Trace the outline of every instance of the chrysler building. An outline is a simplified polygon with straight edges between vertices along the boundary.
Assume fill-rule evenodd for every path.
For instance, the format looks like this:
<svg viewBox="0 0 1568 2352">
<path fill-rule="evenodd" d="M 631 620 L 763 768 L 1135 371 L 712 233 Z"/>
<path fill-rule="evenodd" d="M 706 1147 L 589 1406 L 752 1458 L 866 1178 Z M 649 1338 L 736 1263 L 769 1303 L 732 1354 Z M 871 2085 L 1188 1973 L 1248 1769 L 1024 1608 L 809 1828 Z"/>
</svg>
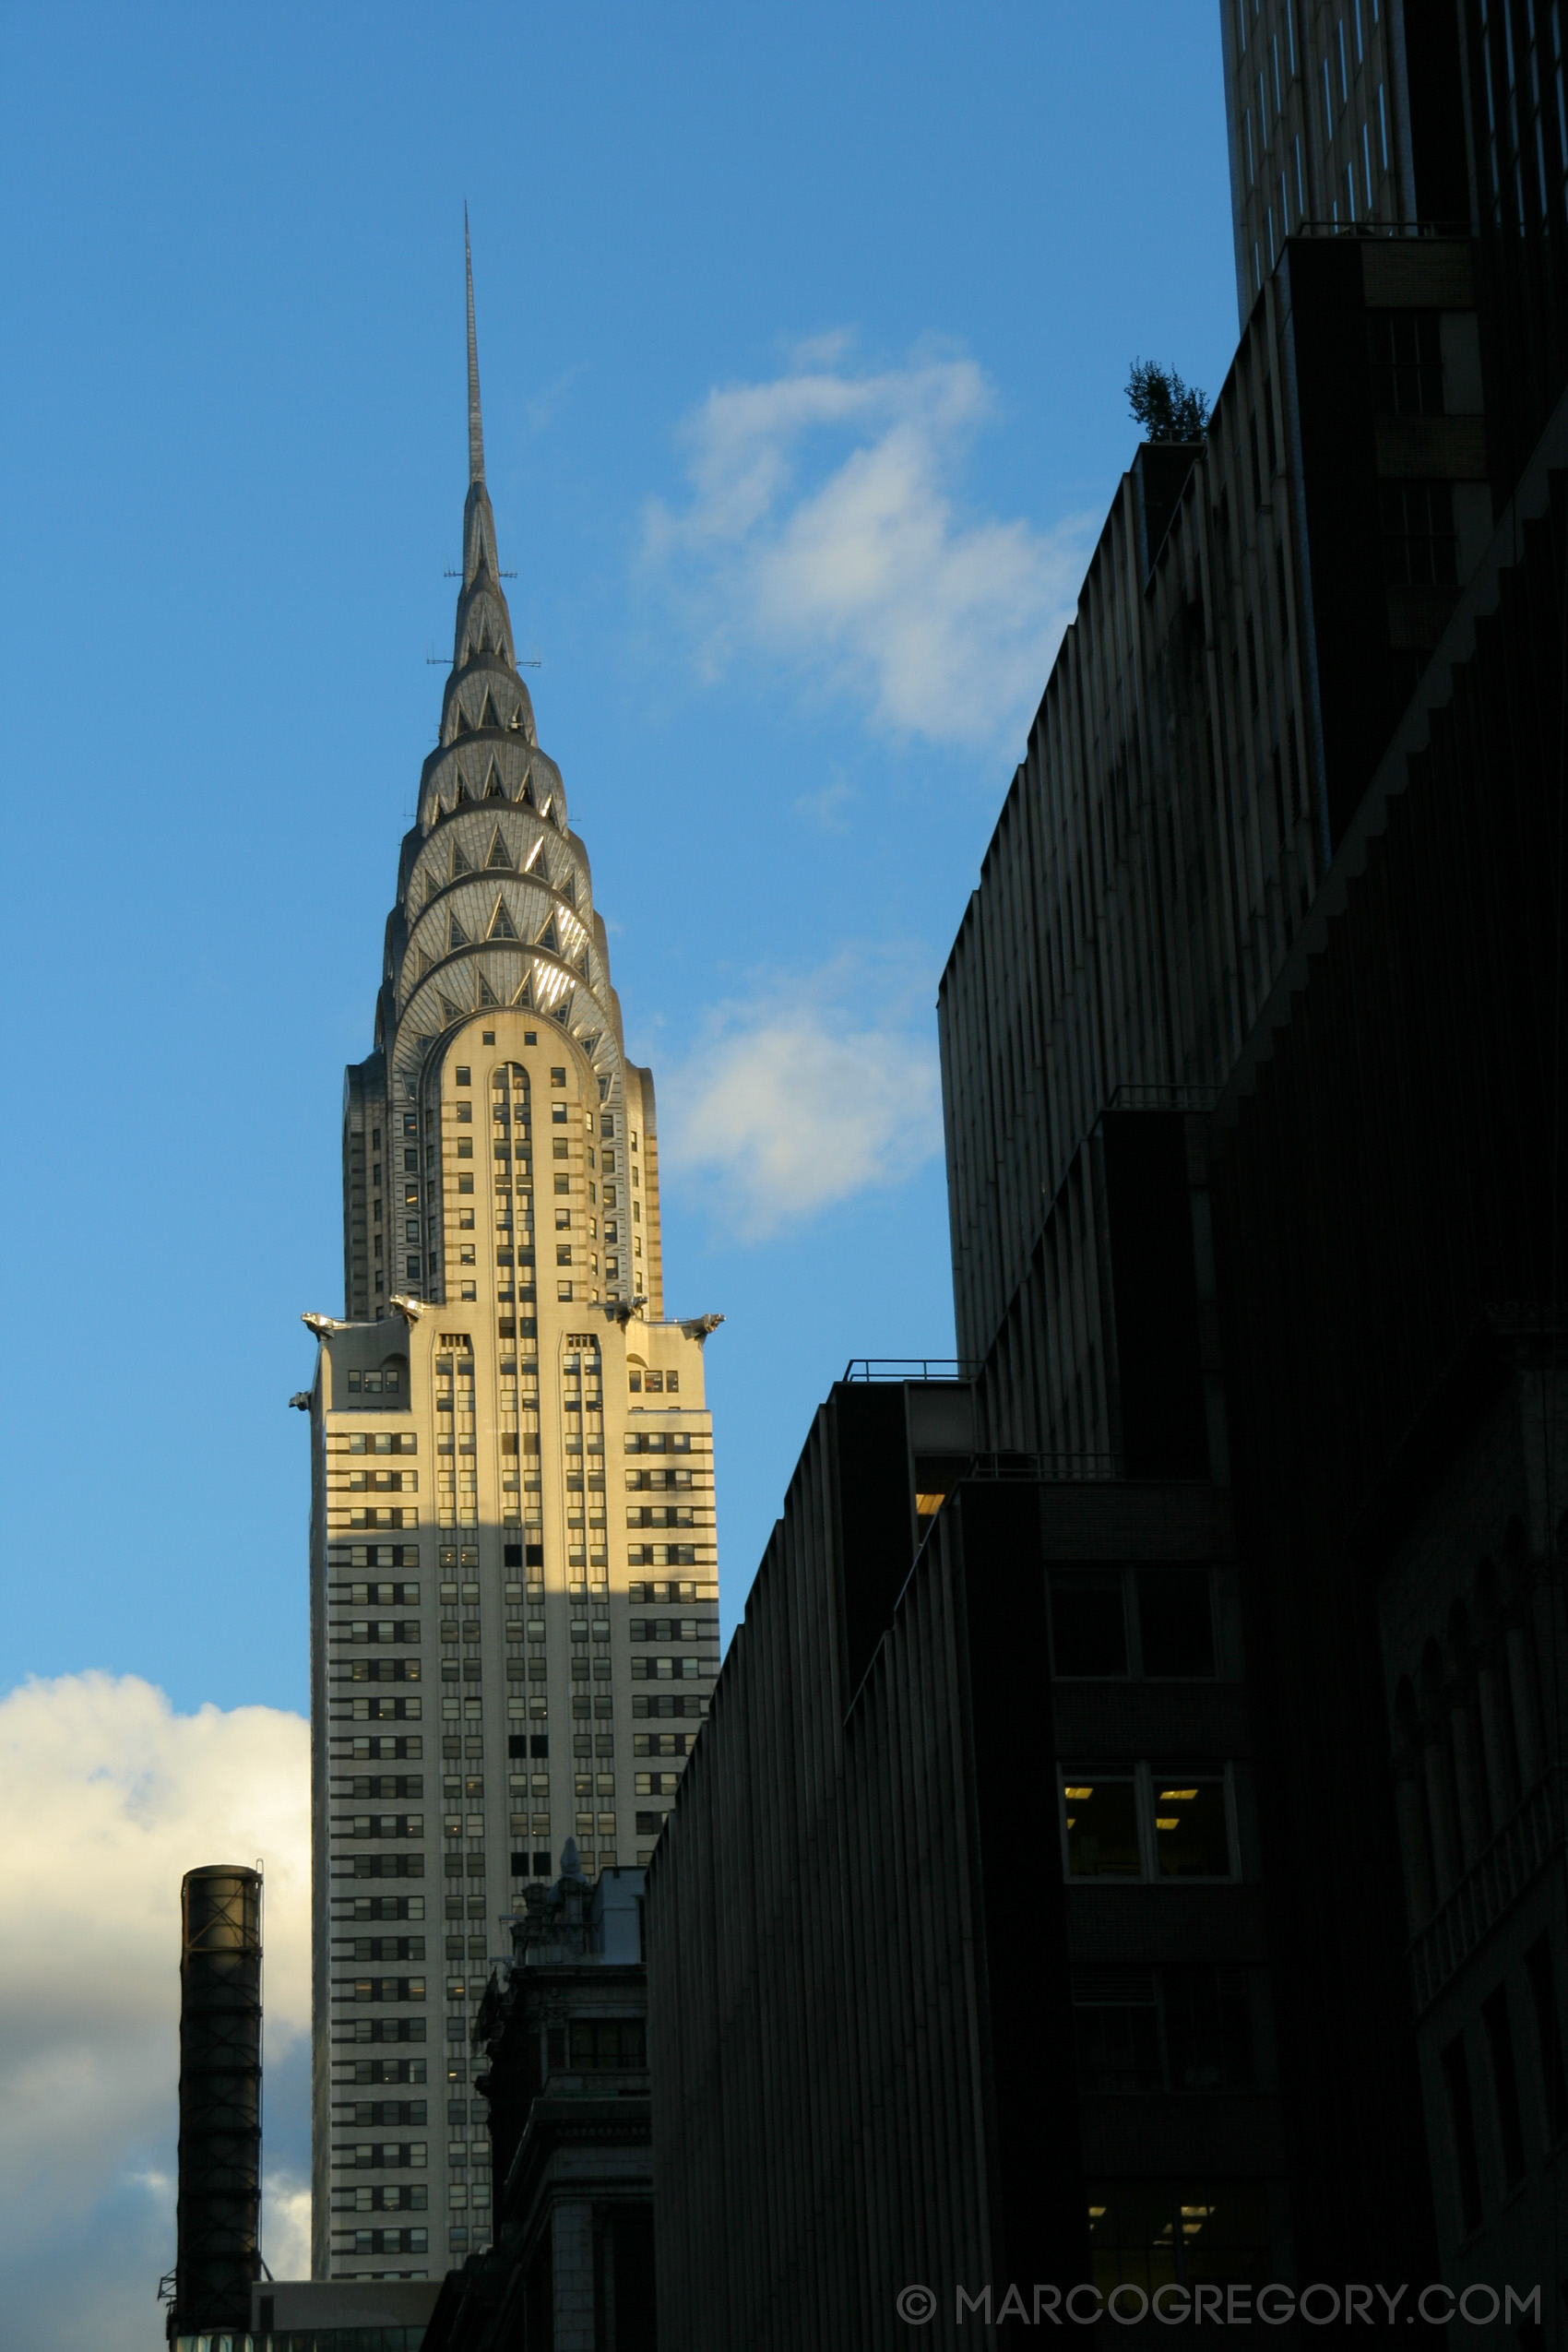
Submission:
<svg viewBox="0 0 1568 2352">
<path fill-rule="evenodd" d="M 468 269 L 468 481 L 453 659 L 387 920 L 371 1054 L 347 1071 L 343 1122 L 345 1313 L 306 1317 L 320 1342 L 313 1390 L 312 1619 L 314 2273 L 318 2276 L 436 2276 L 489 2240 L 488 2137 L 468 2037 L 475 2006 L 529 1883 L 555 1877 L 568 1839 L 588 1875 L 646 1862 L 706 1708 L 719 1662 L 713 1459 L 702 1349 L 717 1316 L 665 1320 L 657 1120 L 651 1072 L 629 1063 L 586 849 L 571 828 L 562 773 L 539 745 L 530 695 L 517 669 L 484 463 L 470 259 Z"/>
</svg>

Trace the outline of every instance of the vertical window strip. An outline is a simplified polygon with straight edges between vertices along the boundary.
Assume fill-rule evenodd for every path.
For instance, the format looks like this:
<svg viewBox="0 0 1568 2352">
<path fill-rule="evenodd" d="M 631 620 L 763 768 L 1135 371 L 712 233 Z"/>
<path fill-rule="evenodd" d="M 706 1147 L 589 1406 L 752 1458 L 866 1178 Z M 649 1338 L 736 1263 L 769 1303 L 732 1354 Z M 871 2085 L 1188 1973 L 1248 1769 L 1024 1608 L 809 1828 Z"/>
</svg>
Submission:
<svg viewBox="0 0 1568 2352">
<path fill-rule="evenodd" d="M 1286 10 L 1286 21 L 1289 69 L 1290 77 L 1294 77 L 1298 72 L 1294 34 L 1292 0 L 1287 0 Z"/>
<path fill-rule="evenodd" d="M 1376 91 L 1382 167 L 1385 172 L 1390 169 L 1386 113 L 1384 86 L 1380 81 Z"/>
<path fill-rule="evenodd" d="M 1358 65 L 1363 62 L 1364 53 L 1361 9 L 1363 0 L 1354 0 L 1354 34 L 1356 56 Z"/>
<path fill-rule="evenodd" d="M 1348 76 L 1343 16 L 1336 24 L 1336 36 L 1342 105 L 1348 102 Z"/>
<path fill-rule="evenodd" d="M 1301 137 L 1297 134 L 1294 144 L 1298 220 L 1304 219 L 1307 213 Z"/>
<path fill-rule="evenodd" d="M 1323 61 L 1324 125 L 1324 147 L 1325 153 L 1332 144 L 1333 124 L 1332 89 L 1329 65 L 1326 55 Z"/>
<path fill-rule="evenodd" d="M 1367 125 L 1363 122 L 1361 128 L 1361 139 L 1363 164 L 1365 203 L 1369 217 L 1372 209 L 1372 175 L 1371 155 L 1370 132 Z"/>
<path fill-rule="evenodd" d="M 1350 222 L 1354 224 L 1357 219 L 1354 168 L 1353 161 L 1346 164 L 1346 175 L 1348 215 Z"/>
<path fill-rule="evenodd" d="M 1511 147 L 1515 209 L 1515 227 L 1523 227 L 1525 218 L 1523 153 L 1519 106 L 1519 79 L 1514 44 L 1513 9 L 1505 4 L 1503 10 L 1505 59 L 1508 90 L 1508 129 Z"/>
</svg>

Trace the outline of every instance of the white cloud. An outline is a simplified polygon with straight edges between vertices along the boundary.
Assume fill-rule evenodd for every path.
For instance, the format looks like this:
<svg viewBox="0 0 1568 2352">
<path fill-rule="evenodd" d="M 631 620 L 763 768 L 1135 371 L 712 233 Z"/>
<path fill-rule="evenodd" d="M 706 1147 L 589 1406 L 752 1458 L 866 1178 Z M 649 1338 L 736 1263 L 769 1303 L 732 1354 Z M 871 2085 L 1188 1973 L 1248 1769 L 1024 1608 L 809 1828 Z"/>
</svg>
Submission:
<svg viewBox="0 0 1568 2352">
<path fill-rule="evenodd" d="M 852 788 L 841 778 L 817 791 L 798 796 L 793 804 L 795 813 L 829 833 L 842 834 L 849 830 L 844 811 L 854 797 Z"/>
<path fill-rule="evenodd" d="M 715 389 L 686 425 L 691 500 L 679 515 L 656 502 L 647 515 L 646 552 L 685 596 L 705 672 L 717 676 L 745 648 L 784 660 L 861 702 L 882 731 L 983 746 L 1016 736 L 1032 713 L 1076 595 L 1083 566 L 1084 525 L 1076 518 L 1043 534 L 1026 521 L 965 516 L 951 490 L 969 439 L 992 405 L 983 373 L 968 359 L 922 359 L 873 374 L 849 372 L 847 337 L 829 337 L 796 351 L 792 371 L 772 381 Z"/>
<path fill-rule="evenodd" d="M 549 431 L 566 404 L 567 398 L 576 379 L 584 373 L 585 362 L 576 362 L 564 369 L 523 403 L 523 414 L 529 430 L 537 434 Z"/>
<path fill-rule="evenodd" d="M 267 2263 L 275 2278 L 307 2279 L 311 2274 L 311 2192 L 308 2178 L 268 2170 L 265 2194 L 265 2251 Z"/>
<path fill-rule="evenodd" d="M 21 1685 L 0 1701 L 0 1769 L 8 1791 L 0 1871 L 0 2259 L 10 2341 L 62 2349 L 90 2342 L 105 2352 L 147 2352 L 161 2335 L 153 2293 L 173 2260 L 181 1874 L 207 1861 L 263 1859 L 266 1874 L 266 2049 L 268 2138 L 284 2141 L 290 2119 L 276 2092 L 302 2069 L 310 2023 L 308 1733 L 301 1716 L 262 1706 L 177 1716 L 162 1693 L 142 1680 L 89 1673 Z M 299 2231 L 303 2156 L 270 2165 L 264 2241 L 273 2268 L 309 2261 Z"/>
<path fill-rule="evenodd" d="M 939 1082 L 932 1021 L 915 1024 L 908 991 L 890 992 L 884 973 L 848 955 L 802 981 L 770 983 L 747 999 L 720 1005 L 708 1014 L 691 1055 L 664 1083 L 663 1163 L 682 1177 L 713 1182 L 729 1219 L 745 1238 L 759 1238 L 866 1190 L 888 1188 L 908 1180 L 940 1146 Z"/>
</svg>

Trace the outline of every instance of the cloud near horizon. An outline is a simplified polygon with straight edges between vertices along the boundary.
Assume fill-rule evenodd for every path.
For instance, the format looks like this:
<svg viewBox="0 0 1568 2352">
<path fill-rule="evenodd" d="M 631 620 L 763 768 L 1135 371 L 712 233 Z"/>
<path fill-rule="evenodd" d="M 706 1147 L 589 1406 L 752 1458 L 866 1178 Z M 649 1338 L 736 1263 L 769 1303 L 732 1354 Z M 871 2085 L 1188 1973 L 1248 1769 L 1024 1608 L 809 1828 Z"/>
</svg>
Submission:
<svg viewBox="0 0 1568 2352">
<path fill-rule="evenodd" d="M 905 1182 L 941 1148 L 939 1083 L 933 1022 L 916 1019 L 912 992 L 882 964 L 849 953 L 816 972 L 794 980 L 769 979 L 748 995 L 710 1009 L 690 1055 L 665 1078 L 662 1162 L 680 1175 L 715 1187 L 722 1214 L 743 1240 L 757 1240 L 823 1212 L 859 1193 Z"/>
<path fill-rule="evenodd" d="M 877 731 L 983 748 L 1014 739 L 1028 723 L 1075 600 L 1085 558 L 1085 525 L 1076 517 L 1042 533 L 1027 521 L 965 515 L 953 490 L 970 441 L 993 407 L 989 382 L 970 359 L 917 357 L 903 366 L 861 374 L 848 367 L 849 338 L 829 337 L 797 351 L 791 371 L 771 381 L 715 388 L 683 427 L 691 497 L 680 513 L 656 501 L 646 513 L 645 554 L 682 598 L 705 674 L 718 677 L 745 650 L 765 655 L 861 704 Z"/>
<path fill-rule="evenodd" d="M 268 2084 L 263 2247 L 276 2275 L 308 2275 L 308 2189 L 299 2089 L 310 2028 L 308 1729 L 303 1716 L 263 1706 L 176 1714 L 162 1693 L 138 1677 L 89 1672 L 24 1683 L 0 1698 L 0 1759 L 9 1790 L 0 1875 L 0 2253 L 10 2340 L 51 2352 L 90 2343 L 101 2352 L 148 2352 L 162 2337 L 155 2287 L 174 2259 L 181 1876 L 213 1859 L 262 1860 L 266 1871 L 265 2057 Z"/>
</svg>

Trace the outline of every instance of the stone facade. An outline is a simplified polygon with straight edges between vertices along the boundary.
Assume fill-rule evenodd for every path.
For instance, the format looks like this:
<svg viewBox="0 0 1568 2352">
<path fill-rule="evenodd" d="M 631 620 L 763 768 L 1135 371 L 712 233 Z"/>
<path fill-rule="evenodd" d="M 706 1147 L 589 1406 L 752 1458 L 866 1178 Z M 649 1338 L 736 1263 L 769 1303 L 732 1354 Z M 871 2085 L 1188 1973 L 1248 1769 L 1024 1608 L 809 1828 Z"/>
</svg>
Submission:
<svg viewBox="0 0 1568 2352">
<path fill-rule="evenodd" d="M 500 2352 L 501 2346 L 550 2346 L 550 2352 L 653 2352 L 657 2334 L 653 2271 L 652 2149 L 646 2029 L 647 1983 L 642 1938 L 644 1873 L 638 1870 L 605 1871 L 592 1886 L 580 1875 L 569 1846 L 557 1884 L 531 1889 L 515 1929 L 512 1959 L 499 1966 L 475 2021 L 474 2042 L 490 2061 L 480 2084 L 489 2104 L 495 2185 L 494 2244 L 449 2275 L 425 2342 L 425 2352 Z"/>
</svg>

